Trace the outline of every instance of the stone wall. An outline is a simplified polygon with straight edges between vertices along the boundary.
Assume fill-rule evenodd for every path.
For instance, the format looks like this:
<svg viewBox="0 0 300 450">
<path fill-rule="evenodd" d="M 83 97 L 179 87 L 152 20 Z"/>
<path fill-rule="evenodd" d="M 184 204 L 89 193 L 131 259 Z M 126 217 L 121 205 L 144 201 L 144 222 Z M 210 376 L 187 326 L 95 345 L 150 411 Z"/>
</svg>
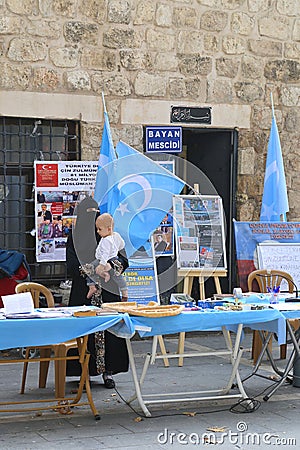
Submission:
<svg viewBox="0 0 300 450">
<path fill-rule="evenodd" d="M 142 148 L 142 116 L 132 123 L 122 121 L 122 106 L 128 99 L 141 101 L 145 110 L 149 101 L 207 105 L 232 105 L 242 108 L 247 105 L 251 107 L 248 127 L 240 126 L 239 141 L 238 210 L 240 220 L 259 220 L 267 144 L 271 121 L 270 92 L 273 94 L 277 122 L 280 134 L 289 194 L 290 210 L 289 221 L 300 217 L 300 204 L 297 199 L 300 163 L 299 151 L 300 145 L 300 4 L 299 0 L 50 0 L 0 0 L 0 90 L 16 94 L 20 92 L 67 94 L 98 97 L 104 90 L 114 139 L 122 138 L 135 147 Z M 98 120 L 83 122 L 83 159 L 97 159 L 102 125 Z M 14 115 L 18 115 L 18 104 L 16 100 Z M 2 103 L 0 115 L 7 111 Z"/>
</svg>

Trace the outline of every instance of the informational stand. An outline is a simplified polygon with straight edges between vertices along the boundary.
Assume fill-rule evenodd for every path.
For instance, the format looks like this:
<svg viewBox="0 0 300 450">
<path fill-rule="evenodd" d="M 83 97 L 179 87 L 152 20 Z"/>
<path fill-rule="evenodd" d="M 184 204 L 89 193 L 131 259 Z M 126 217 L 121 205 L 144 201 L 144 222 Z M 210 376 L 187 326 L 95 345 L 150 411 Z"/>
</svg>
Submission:
<svg viewBox="0 0 300 450">
<path fill-rule="evenodd" d="M 210 277 L 213 277 L 214 279 L 217 294 L 222 294 L 221 287 L 219 277 L 226 277 L 228 272 L 224 269 L 223 271 L 207 271 L 203 270 L 193 271 L 187 271 L 182 269 L 177 271 L 180 277 L 184 277 L 184 282 L 183 293 L 190 295 L 192 290 L 193 281 L 194 277 L 198 277 L 199 282 L 200 298 L 201 300 L 205 299 L 205 280 Z M 178 348 L 178 354 L 184 354 L 185 333 L 181 332 L 179 335 Z M 183 366 L 183 359 L 181 356 L 178 361 L 179 367 Z M 224 335 L 225 339 L 229 339 L 229 337 Z"/>
<path fill-rule="evenodd" d="M 253 271 L 258 269 L 258 245 L 270 243 L 275 245 L 280 244 L 300 244 L 300 222 L 241 222 L 233 221 L 235 235 L 236 253 L 237 266 L 239 279 L 239 285 L 245 293 L 248 289 L 247 281 L 249 274 Z M 290 247 L 283 247 L 294 252 L 296 252 Z M 291 269 L 286 266 L 286 271 L 290 273 Z M 265 251 L 270 255 L 271 249 Z M 289 257 L 288 252 L 283 257 Z M 279 263 L 283 264 L 284 260 Z M 295 284 L 296 282 L 297 277 L 295 277 Z M 285 259 L 285 264 L 288 262 Z"/>
<path fill-rule="evenodd" d="M 128 289 L 128 301 L 133 301 L 139 304 L 147 304 L 151 301 L 159 302 L 159 298 L 157 278 L 155 263 L 153 258 L 140 259 L 130 258 L 129 261 L 129 266 L 126 270 L 123 275 L 126 281 Z"/>
<path fill-rule="evenodd" d="M 139 252 L 137 256 L 129 259 L 129 266 L 123 274 L 128 288 L 128 301 L 134 301 L 140 304 L 147 304 L 151 301 L 154 301 L 160 304 L 156 262 L 153 239 L 152 240 L 151 250 L 147 253 Z M 163 337 L 159 335 L 153 338 L 153 347 L 152 352 L 156 354 L 157 343 L 159 343 L 162 355 L 167 355 Z M 169 362 L 167 358 L 164 358 L 164 364 L 167 368 L 169 366 Z"/>
<path fill-rule="evenodd" d="M 221 294 L 221 289 L 219 277 L 227 277 L 227 267 L 225 241 L 224 215 L 221 196 L 213 195 L 187 195 L 185 196 L 174 196 L 173 205 L 174 220 L 176 224 L 175 230 L 177 258 L 178 276 L 183 277 L 184 281 L 183 293 L 190 295 L 192 290 L 193 280 L 196 276 L 199 281 L 199 292 L 201 300 L 205 299 L 205 280 L 213 276 L 216 288 L 216 293 Z M 185 333 L 180 333 L 178 345 L 178 354 L 184 353 L 184 349 Z M 178 366 L 183 366 L 183 358 L 179 358 Z M 197 186 L 195 186 L 195 191 L 198 191 Z"/>
<path fill-rule="evenodd" d="M 221 196 L 213 195 L 188 195 L 186 196 L 174 196 L 173 206 L 174 216 L 176 226 L 175 230 L 178 272 L 178 276 L 184 278 L 184 293 L 191 294 L 192 285 L 194 277 L 198 277 L 199 281 L 200 295 L 200 300 L 205 299 L 205 279 L 213 276 L 217 293 L 221 294 L 221 288 L 219 278 L 227 276 L 227 267 L 225 241 L 224 215 Z"/>
</svg>

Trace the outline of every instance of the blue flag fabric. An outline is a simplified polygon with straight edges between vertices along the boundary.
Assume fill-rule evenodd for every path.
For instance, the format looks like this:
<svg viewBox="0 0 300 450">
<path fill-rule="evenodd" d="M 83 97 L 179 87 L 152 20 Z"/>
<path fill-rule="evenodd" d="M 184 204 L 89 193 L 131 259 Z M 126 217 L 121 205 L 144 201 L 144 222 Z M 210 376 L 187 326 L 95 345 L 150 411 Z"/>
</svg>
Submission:
<svg viewBox="0 0 300 450">
<path fill-rule="evenodd" d="M 273 113 L 272 119 L 272 123 L 269 140 L 264 183 L 264 187 L 261 210 L 260 221 L 265 221 L 269 222 L 276 221 L 280 221 L 282 216 L 284 221 L 286 221 L 286 214 L 289 210 L 286 182 L 282 155 L 280 141 L 275 117 Z"/>
<path fill-rule="evenodd" d="M 112 139 L 109 121 L 107 112 L 105 110 L 104 115 L 104 124 L 102 136 L 102 140 L 100 150 L 100 154 L 98 164 L 98 168 L 95 185 L 94 198 L 97 202 L 99 206 L 101 213 L 109 212 L 111 208 L 109 205 L 112 201 L 111 195 L 108 195 L 108 178 L 107 167 L 112 161 L 116 160 L 116 155 Z"/>
<path fill-rule="evenodd" d="M 121 234 L 126 244 L 126 250 L 128 257 L 137 251 L 141 246 L 145 246 L 152 233 L 159 225 L 161 221 L 171 208 L 172 204 L 173 194 L 179 194 L 184 186 L 184 182 L 162 167 L 141 153 L 137 151 L 123 142 L 118 142 L 116 149 L 119 158 L 106 166 L 107 172 L 108 185 L 107 196 L 112 200 L 109 204 L 109 208 L 108 212 L 114 217 L 115 230 Z"/>
</svg>

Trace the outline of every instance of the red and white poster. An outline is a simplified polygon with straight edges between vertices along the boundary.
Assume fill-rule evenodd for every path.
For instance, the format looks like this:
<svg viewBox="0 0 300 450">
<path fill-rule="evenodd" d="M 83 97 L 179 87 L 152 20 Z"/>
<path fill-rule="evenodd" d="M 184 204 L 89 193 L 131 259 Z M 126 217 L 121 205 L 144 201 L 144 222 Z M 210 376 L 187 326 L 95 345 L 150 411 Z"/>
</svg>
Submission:
<svg viewBox="0 0 300 450">
<path fill-rule="evenodd" d="M 47 187 L 45 188 L 57 188 L 58 186 L 58 164 L 56 163 L 47 164 L 41 163 L 36 163 L 35 169 L 36 179 L 36 186 L 37 186 L 41 188 Z"/>
<path fill-rule="evenodd" d="M 96 178 L 98 161 L 65 161 L 51 162 L 47 163 L 39 161 L 35 163 L 35 202 L 36 232 L 36 258 L 37 262 L 44 262 L 65 261 L 66 257 L 66 243 L 69 232 L 75 219 L 75 211 L 77 204 L 87 196 L 93 196 L 95 182 Z"/>
</svg>

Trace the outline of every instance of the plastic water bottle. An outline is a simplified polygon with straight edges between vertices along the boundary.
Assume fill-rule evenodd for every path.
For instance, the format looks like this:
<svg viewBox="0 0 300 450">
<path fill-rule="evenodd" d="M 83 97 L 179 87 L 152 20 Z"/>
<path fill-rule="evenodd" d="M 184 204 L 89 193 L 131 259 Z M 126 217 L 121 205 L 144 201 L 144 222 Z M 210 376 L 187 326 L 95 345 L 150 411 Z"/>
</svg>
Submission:
<svg viewBox="0 0 300 450">
<path fill-rule="evenodd" d="M 270 304 L 278 304 L 279 302 L 278 297 L 278 293 L 274 293 L 274 291 L 271 295 L 270 300 Z"/>
<path fill-rule="evenodd" d="M 278 296 L 280 288 L 280 286 L 274 286 L 273 289 L 272 289 L 268 287 L 267 289 L 270 294 L 271 292 L 270 303 L 271 304 L 277 304 L 279 303 Z"/>
</svg>

